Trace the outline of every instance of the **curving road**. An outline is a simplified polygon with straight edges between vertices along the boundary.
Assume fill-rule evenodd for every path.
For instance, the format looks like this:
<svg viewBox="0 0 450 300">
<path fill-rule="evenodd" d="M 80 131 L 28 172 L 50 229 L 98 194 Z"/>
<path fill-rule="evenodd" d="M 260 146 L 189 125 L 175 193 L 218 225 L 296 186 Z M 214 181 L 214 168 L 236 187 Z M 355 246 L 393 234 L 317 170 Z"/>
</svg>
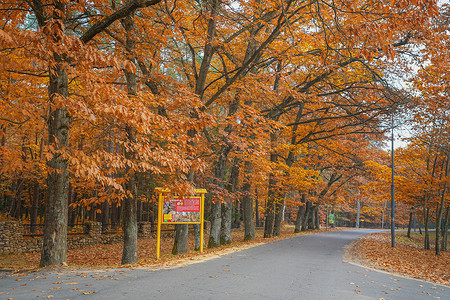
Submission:
<svg viewBox="0 0 450 300">
<path fill-rule="evenodd" d="M 358 237 L 374 231 L 368 230 L 351 230 L 308 235 L 287 239 L 237 252 L 204 262 L 185 266 L 155 270 L 149 269 L 121 269 L 97 271 L 85 270 L 67 273 L 48 272 L 34 273 L 21 277 L 11 276 L 0 279 L 0 299 L 35 299 L 39 298 L 66 299 L 244 299 L 394 299 L 398 300 L 429 299 L 450 299 L 450 288 L 396 276 L 371 270 L 341 261 L 345 246 Z"/>
</svg>

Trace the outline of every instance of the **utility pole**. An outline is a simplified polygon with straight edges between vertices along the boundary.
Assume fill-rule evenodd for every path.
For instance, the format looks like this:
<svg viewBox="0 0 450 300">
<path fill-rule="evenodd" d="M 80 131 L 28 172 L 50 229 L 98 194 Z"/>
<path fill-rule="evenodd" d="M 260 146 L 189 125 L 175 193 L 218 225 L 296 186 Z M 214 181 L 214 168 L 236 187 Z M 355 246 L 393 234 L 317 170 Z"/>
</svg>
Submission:
<svg viewBox="0 0 450 300">
<path fill-rule="evenodd" d="M 392 112 L 391 119 L 391 172 L 391 222 L 391 245 L 394 249 L 395 247 L 395 193 L 394 174 L 395 174 L 394 167 L 394 117 Z"/>
</svg>

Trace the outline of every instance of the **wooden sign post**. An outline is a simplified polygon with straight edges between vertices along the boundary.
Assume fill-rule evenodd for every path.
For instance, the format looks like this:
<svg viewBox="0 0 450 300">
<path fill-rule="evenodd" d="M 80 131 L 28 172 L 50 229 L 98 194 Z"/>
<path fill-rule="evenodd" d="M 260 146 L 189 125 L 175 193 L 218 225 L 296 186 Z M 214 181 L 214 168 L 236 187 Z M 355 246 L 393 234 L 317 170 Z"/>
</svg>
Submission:
<svg viewBox="0 0 450 300">
<path fill-rule="evenodd" d="M 166 194 L 170 191 L 160 188 L 155 189 L 159 192 L 158 201 L 157 236 L 157 243 L 156 256 L 158 260 L 160 256 L 161 236 L 161 228 L 162 224 L 200 224 L 200 252 L 203 253 L 204 220 L 204 196 L 207 192 L 206 189 L 195 189 L 194 191 L 196 195 L 187 197 L 167 197 Z"/>
</svg>

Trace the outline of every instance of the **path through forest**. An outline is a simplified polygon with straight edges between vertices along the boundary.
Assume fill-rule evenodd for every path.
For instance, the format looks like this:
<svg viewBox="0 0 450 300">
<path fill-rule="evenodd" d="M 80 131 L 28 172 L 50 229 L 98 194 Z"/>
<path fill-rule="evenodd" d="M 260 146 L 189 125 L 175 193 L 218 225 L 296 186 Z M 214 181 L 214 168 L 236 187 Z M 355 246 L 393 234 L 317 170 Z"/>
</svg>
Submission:
<svg viewBox="0 0 450 300">
<path fill-rule="evenodd" d="M 0 279 L 0 299 L 36 299 L 36 297 L 58 299 L 241 299 L 408 299 L 450 299 L 450 287 L 448 287 L 396 276 L 343 262 L 344 247 L 361 235 L 373 232 L 373 230 L 349 230 L 300 236 L 255 247 L 203 262 L 180 267 L 170 267 L 162 269 L 128 269 L 124 268 L 111 270 L 79 270 L 71 272 L 40 272 L 18 277 L 12 276 Z"/>
</svg>

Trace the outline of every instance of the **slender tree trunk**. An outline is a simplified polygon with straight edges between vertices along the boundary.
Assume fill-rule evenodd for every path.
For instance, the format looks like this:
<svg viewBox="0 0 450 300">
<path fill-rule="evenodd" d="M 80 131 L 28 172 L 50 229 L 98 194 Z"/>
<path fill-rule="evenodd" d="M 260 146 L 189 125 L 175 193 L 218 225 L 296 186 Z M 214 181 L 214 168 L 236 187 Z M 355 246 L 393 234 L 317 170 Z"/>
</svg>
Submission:
<svg viewBox="0 0 450 300">
<path fill-rule="evenodd" d="M 258 194 L 259 193 L 255 192 L 255 211 L 256 223 L 256 227 L 260 227 L 260 220 L 259 205 Z"/>
<path fill-rule="evenodd" d="M 36 180 L 33 186 L 33 191 L 32 204 L 30 220 L 31 225 L 30 230 L 31 234 L 36 232 L 36 227 L 38 214 L 39 206 L 39 182 Z"/>
<path fill-rule="evenodd" d="M 109 222 L 110 216 L 110 206 L 108 201 L 104 201 L 102 204 L 102 232 L 105 233 L 108 231 Z"/>
<path fill-rule="evenodd" d="M 429 208 L 427 207 L 423 209 L 425 210 L 424 222 L 424 229 L 425 233 L 424 244 L 424 249 L 429 250 L 430 250 L 429 229 L 428 231 L 429 215 Z"/>
<path fill-rule="evenodd" d="M 244 194 L 242 202 L 243 202 L 243 215 L 245 231 L 244 234 L 244 241 L 250 240 L 255 238 L 255 224 L 253 220 L 253 198 L 251 194 L 251 184 L 250 180 L 251 180 L 249 172 L 250 172 L 250 162 L 245 161 L 245 165 L 246 177 L 242 189 Z"/>
<path fill-rule="evenodd" d="M 440 250 L 441 226 L 441 221 L 443 217 L 443 212 L 445 205 L 445 198 L 447 190 L 447 181 L 446 181 L 443 188 L 441 192 L 441 199 L 437 213 L 436 222 L 436 230 L 435 247 L 435 251 L 436 255 L 440 255 L 441 249 Z M 449 174 L 449 158 L 448 156 L 446 160 L 445 173 L 445 177 L 447 178 Z"/>
<path fill-rule="evenodd" d="M 409 219 L 408 227 L 407 236 L 409 238 L 411 238 L 411 230 L 413 219 L 413 212 L 410 212 Z"/>
<path fill-rule="evenodd" d="M 357 201 L 357 209 L 356 222 L 355 226 L 356 228 L 360 228 L 360 201 L 358 196 Z"/>
<path fill-rule="evenodd" d="M 442 245 L 441 247 L 443 251 L 447 251 L 448 229 L 449 231 L 449 210 L 450 206 L 447 205 L 444 219 L 442 239 Z"/>
<path fill-rule="evenodd" d="M 309 210 L 308 211 L 308 215 L 307 219 L 308 225 L 308 229 L 314 229 L 314 214 L 315 206 L 311 205 Z"/>
<path fill-rule="evenodd" d="M 276 201 L 280 198 L 277 186 L 277 181 L 274 174 L 270 172 L 269 177 L 269 188 L 268 197 L 265 214 L 265 223 L 264 238 L 268 238 L 272 237 L 273 233 L 274 225 L 275 209 L 275 205 Z M 277 133 L 270 133 L 272 148 L 275 149 L 275 145 L 277 142 Z M 270 160 L 273 164 L 277 163 L 278 159 L 278 155 L 274 150 L 270 155 Z"/>
</svg>

